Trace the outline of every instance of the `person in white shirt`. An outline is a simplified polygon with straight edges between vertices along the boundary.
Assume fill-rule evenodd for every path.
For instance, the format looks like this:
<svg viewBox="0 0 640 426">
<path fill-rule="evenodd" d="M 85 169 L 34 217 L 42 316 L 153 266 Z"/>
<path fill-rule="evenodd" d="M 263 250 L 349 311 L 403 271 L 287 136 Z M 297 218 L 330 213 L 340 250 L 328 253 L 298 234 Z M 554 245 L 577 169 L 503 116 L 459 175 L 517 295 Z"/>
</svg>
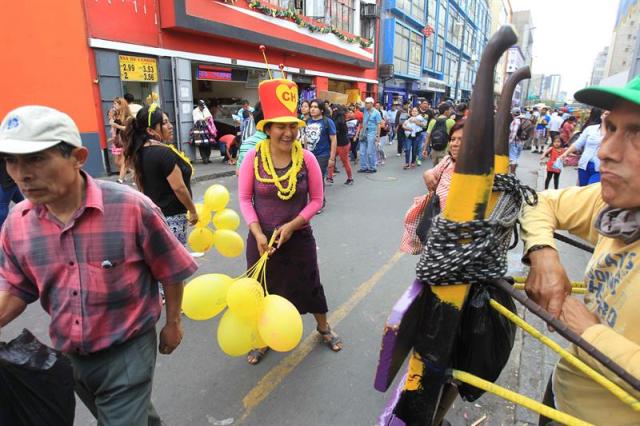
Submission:
<svg viewBox="0 0 640 426">
<path fill-rule="evenodd" d="M 561 114 L 560 114 L 556 112 L 551 116 L 550 124 L 549 122 L 549 128 L 550 136 L 552 140 L 557 136 L 559 135 L 560 129 L 564 121 Z"/>
<path fill-rule="evenodd" d="M 136 117 L 139 110 L 142 109 L 142 105 L 134 103 L 134 97 L 131 93 L 127 93 L 123 96 L 129 107 L 129 109 L 131 113 L 134 118 Z"/>
</svg>

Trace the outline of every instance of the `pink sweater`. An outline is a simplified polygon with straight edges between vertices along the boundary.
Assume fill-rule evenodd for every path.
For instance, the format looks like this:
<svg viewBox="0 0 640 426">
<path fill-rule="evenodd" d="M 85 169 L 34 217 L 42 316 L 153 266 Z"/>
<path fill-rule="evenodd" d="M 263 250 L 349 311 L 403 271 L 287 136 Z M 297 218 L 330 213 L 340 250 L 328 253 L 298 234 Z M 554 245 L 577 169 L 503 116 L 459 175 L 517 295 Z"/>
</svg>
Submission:
<svg viewBox="0 0 640 426">
<path fill-rule="evenodd" d="M 247 154 L 239 170 L 238 189 L 240 209 L 247 226 L 258 221 L 258 216 L 255 210 L 253 203 L 255 176 L 254 175 L 254 161 L 256 154 L 255 149 L 251 149 Z M 303 149 L 304 159 L 304 164 L 306 168 L 308 177 L 308 204 L 297 214 L 304 218 L 306 222 L 310 222 L 314 215 L 322 208 L 324 195 L 323 194 L 323 182 L 321 170 L 315 156 L 309 151 Z M 279 200 L 285 204 L 286 201 Z"/>
</svg>

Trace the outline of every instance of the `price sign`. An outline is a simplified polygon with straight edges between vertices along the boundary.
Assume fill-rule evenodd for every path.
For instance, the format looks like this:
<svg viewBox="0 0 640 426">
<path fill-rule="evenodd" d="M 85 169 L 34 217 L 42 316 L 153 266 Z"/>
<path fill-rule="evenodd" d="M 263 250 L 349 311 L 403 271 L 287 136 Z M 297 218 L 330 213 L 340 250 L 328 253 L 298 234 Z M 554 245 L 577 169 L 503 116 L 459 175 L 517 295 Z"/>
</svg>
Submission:
<svg viewBox="0 0 640 426">
<path fill-rule="evenodd" d="M 121 80 L 124 81 L 152 82 L 158 82 L 157 61 L 153 58 L 119 55 L 120 72 Z"/>
</svg>

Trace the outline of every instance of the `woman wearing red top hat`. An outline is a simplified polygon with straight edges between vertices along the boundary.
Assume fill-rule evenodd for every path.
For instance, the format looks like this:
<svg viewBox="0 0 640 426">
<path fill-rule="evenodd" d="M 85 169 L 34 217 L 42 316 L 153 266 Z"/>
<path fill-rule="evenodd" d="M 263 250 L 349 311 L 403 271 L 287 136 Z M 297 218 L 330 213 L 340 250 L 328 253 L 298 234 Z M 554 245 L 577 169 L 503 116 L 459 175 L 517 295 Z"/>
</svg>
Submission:
<svg viewBox="0 0 640 426">
<path fill-rule="evenodd" d="M 239 170 L 239 198 L 241 212 L 250 230 L 247 242 L 247 266 L 253 265 L 265 251 L 270 250 L 270 257 L 266 265 L 269 293 L 284 297 L 294 304 L 301 314 L 312 313 L 317 321 L 317 329 L 326 344 L 335 352 L 342 350 L 342 340 L 331 330 L 326 318 L 327 304 L 320 278 L 315 241 L 309 221 L 323 205 L 323 184 L 321 171 L 315 156 L 302 148 L 300 141 L 296 140 L 299 126 L 306 125 L 296 115 L 298 100 L 297 84 L 285 79 L 264 80 L 259 87 L 259 94 L 265 117 L 255 127 L 268 135 L 267 139 L 258 143 L 255 149 L 248 152 Z M 269 348 L 256 348 L 249 353 L 248 360 L 249 364 L 258 364 Z M 268 241 L 274 232 L 276 236 L 276 246 L 269 250 Z"/>
</svg>

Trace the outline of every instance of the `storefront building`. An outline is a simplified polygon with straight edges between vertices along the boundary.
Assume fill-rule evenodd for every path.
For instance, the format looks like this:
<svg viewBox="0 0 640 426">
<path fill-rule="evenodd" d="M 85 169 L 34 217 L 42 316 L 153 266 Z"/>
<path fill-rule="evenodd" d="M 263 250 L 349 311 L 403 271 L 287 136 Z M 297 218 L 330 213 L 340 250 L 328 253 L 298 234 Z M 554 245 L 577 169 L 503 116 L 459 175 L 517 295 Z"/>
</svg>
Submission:
<svg viewBox="0 0 640 426">
<path fill-rule="evenodd" d="M 376 92 L 378 83 L 374 43 L 377 32 L 376 17 L 361 23 L 360 0 L 330 0 L 329 6 L 341 5 L 339 18 L 331 19 L 331 27 L 309 18 L 304 13 L 317 7 L 305 10 L 279 8 L 278 1 L 240 0 L 230 3 L 207 0 L 146 0 L 128 1 L 92 0 L 63 2 L 65 6 L 51 17 L 47 1 L 37 0 L 28 7 L 12 3 L 2 19 L 8 21 L 3 33 L 15 30 L 15 34 L 2 36 L 18 38 L 28 32 L 34 35 L 35 45 L 23 52 L 15 49 L 22 66 L 16 67 L 15 75 L 8 75 L 2 80 L 11 81 L 10 102 L 0 105 L 2 115 L 15 106 L 28 103 L 48 104 L 67 112 L 78 122 L 94 163 L 90 173 L 97 175 L 108 173 L 112 167 L 107 142 L 109 131 L 108 111 L 115 97 L 130 93 L 139 105 L 151 98 L 158 102 L 176 126 L 177 143 L 182 149 L 189 139 L 194 105 L 200 99 L 207 101 L 220 132 L 234 132 L 234 116 L 244 99 L 256 104 L 258 83 L 270 76 L 285 76 L 299 84 L 301 97 L 317 96 L 325 92 L 357 92 L 359 98 Z M 42 69 L 54 69 L 49 75 L 58 78 L 36 86 L 42 89 L 36 94 L 29 88 L 35 78 L 43 79 Z M 269 71 L 259 48 L 260 44 L 266 46 Z M 40 71 L 31 71 L 34 54 L 38 57 Z M 372 36 L 368 39 L 351 33 L 362 29 Z M 14 45 L 16 41 L 6 40 L 5 45 Z M 319 10 L 326 15 L 332 10 Z M 53 27 L 65 30 L 50 31 Z M 315 6 L 309 2 L 304 7 Z"/>
<path fill-rule="evenodd" d="M 385 0 L 381 27 L 381 70 L 388 70 L 388 75 L 381 72 L 380 79 L 383 84 L 382 97 L 389 106 L 392 102 L 409 101 L 415 104 L 418 100 L 427 99 L 433 106 L 445 99 L 467 100 L 470 96 L 481 52 L 488 40 L 487 32 L 490 24 L 490 17 L 486 0 Z"/>
</svg>

